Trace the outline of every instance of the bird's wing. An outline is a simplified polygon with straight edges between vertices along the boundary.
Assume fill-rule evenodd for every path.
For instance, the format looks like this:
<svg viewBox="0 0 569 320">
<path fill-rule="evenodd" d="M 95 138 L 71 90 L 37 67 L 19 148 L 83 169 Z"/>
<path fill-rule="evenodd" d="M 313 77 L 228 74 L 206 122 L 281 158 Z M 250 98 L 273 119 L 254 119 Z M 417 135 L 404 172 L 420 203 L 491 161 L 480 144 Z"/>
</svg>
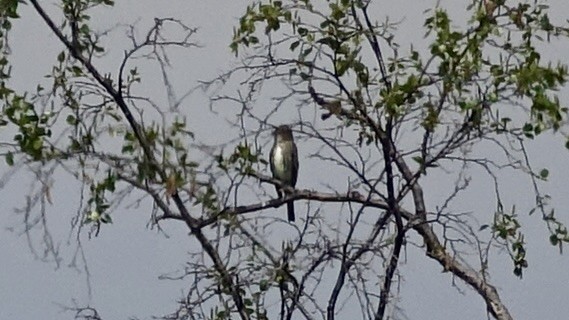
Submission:
<svg viewBox="0 0 569 320">
<path fill-rule="evenodd" d="M 292 159 L 292 168 L 291 187 L 295 187 L 297 181 L 299 165 L 298 158 L 298 154 L 296 144 L 292 143 L 291 153 Z"/>
<path fill-rule="evenodd" d="M 270 162 L 270 168 L 273 175 L 273 178 L 275 173 L 274 158 L 275 156 L 276 142 L 272 147 L 270 151 L 270 159 L 269 164 Z"/>
</svg>

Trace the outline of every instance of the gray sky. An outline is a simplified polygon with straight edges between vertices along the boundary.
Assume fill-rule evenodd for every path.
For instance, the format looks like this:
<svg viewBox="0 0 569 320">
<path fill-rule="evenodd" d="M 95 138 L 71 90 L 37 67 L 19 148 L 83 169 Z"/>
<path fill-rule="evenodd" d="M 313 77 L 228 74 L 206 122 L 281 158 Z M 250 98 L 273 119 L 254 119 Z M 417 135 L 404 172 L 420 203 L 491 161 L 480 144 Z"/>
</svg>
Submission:
<svg viewBox="0 0 569 320">
<path fill-rule="evenodd" d="M 121 210 L 113 216 L 114 223 L 104 228 L 99 237 L 90 240 L 84 237 L 83 242 L 91 277 L 92 297 L 88 297 L 85 273 L 67 267 L 73 253 L 67 243 L 69 236 L 69 221 L 74 215 L 77 202 L 78 184 L 68 180 L 57 181 L 53 191 L 54 205 L 49 207 L 50 227 L 55 239 L 60 242 L 64 259 L 58 270 L 53 262 L 40 262 L 31 252 L 25 236 L 19 236 L 22 218 L 11 210 L 24 202 L 23 194 L 34 177 L 22 171 L 0 192 L 0 211 L 3 217 L 0 229 L 0 319 L 72 319 L 72 314 L 62 313 L 61 305 L 91 305 L 99 310 L 104 319 L 148 318 L 153 315 L 162 315 L 175 310 L 177 299 L 183 296 L 185 281 L 157 280 L 160 274 L 174 273 L 183 268 L 190 248 L 186 229 L 172 221 L 164 225 L 169 238 L 147 229 L 151 202 L 145 201 L 141 207 Z M 506 203 L 510 205 L 516 201 L 527 242 L 529 268 L 524 271 L 524 278 L 520 280 L 512 274 L 512 266 L 505 254 L 491 256 L 491 278 L 515 319 L 563 319 L 568 313 L 567 292 L 569 285 L 569 257 L 549 245 L 544 225 L 538 215 L 526 217 L 532 202 L 528 178 L 513 176 L 508 171 L 501 173 Z M 168 1 L 168 5 L 148 0 L 120 0 L 114 9 L 101 12 L 94 21 L 100 31 L 120 23 L 137 22 L 141 29 L 150 25 L 154 17 L 176 17 L 200 29 L 195 39 L 203 48 L 177 52 L 173 55 L 174 67 L 172 79 L 179 94 L 194 86 L 199 79 L 209 79 L 236 64 L 227 48 L 234 28 L 248 1 Z M 458 286 L 464 294 L 459 293 L 452 285 L 452 276 L 441 272 L 440 266 L 424 255 L 423 250 L 408 246 L 401 267 L 403 278 L 398 303 L 410 319 L 485 319 L 485 307 L 480 297 L 458 280 Z M 62 48 L 31 8 L 23 5 L 21 21 L 15 25 L 11 36 L 15 65 L 13 73 L 15 86 L 31 89 L 41 77 L 49 72 L 57 54 Z M 561 220 L 569 223 L 567 190 L 569 154 L 563 148 L 563 140 L 546 134 L 528 145 L 535 168 L 548 167 L 551 172 L 550 182 L 542 186 L 544 192 L 553 196 L 552 204 Z M 422 13 L 427 4 L 417 7 L 418 1 L 380 1 L 386 4 L 386 12 L 378 12 L 379 21 L 388 13 L 394 20 L 405 19 L 397 35 L 409 41 L 422 41 Z M 223 131 L 207 136 L 212 127 L 223 127 L 223 121 L 211 118 L 206 95 L 198 92 L 184 106 L 192 116 L 189 120 L 198 137 L 224 140 Z M 494 209 L 493 191 L 488 188 L 488 180 L 480 175 L 473 179 L 471 190 L 460 199 L 465 208 L 489 212 Z M 159 101 L 165 101 L 166 96 L 156 66 L 142 66 L 143 88 Z M 116 31 L 106 46 L 114 48 L 99 66 L 103 70 L 114 72 L 126 46 L 122 31 Z M 302 187 L 323 185 L 329 177 L 325 172 L 318 172 L 318 164 L 302 158 L 303 145 L 298 147 L 307 172 L 315 172 L 298 183 Z M 445 177 L 435 177 L 422 183 L 429 203 L 445 195 Z M 558 0 L 550 2 L 554 18 L 565 20 L 569 13 L 569 4 Z M 554 59 L 561 59 L 566 63 L 567 43 L 560 43 L 547 53 Z M 442 5 L 457 13 L 470 1 L 443 1 Z M 561 95 L 566 102 L 569 94 L 566 89 Z M 42 234 L 36 234 L 33 243 L 39 242 Z"/>
</svg>

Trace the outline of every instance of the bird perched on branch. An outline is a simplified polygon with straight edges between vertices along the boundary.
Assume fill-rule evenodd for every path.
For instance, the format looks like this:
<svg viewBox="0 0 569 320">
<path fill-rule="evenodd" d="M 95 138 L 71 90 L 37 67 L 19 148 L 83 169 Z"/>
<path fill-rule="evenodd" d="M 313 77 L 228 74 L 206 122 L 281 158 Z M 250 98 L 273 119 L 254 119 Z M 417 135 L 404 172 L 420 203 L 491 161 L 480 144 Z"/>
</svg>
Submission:
<svg viewBox="0 0 569 320">
<path fill-rule="evenodd" d="M 270 167 L 274 178 L 280 181 L 285 186 L 294 188 L 296 184 L 298 173 L 298 166 L 299 168 L 297 150 L 290 127 L 286 125 L 281 125 L 274 130 L 274 142 L 270 154 Z M 288 221 L 291 222 L 295 221 L 294 205 L 293 201 L 289 201 L 287 204 Z M 281 187 L 277 186 L 276 188 L 279 198 L 284 197 L 284 192 Z"/>
<path fill-rule="evenodd" d="M 321 97 L 317 94 L 312 86 L 309 86 L 308 89 L 310 95 L 317 104 L 324 109 L 329 112 L 323 114 L 321 117 L 322 120 L 326 120 L 333 115 L 339 116 L 342 112 L 341 100 L 337 100 L 327 101 Z"/>
</svg>

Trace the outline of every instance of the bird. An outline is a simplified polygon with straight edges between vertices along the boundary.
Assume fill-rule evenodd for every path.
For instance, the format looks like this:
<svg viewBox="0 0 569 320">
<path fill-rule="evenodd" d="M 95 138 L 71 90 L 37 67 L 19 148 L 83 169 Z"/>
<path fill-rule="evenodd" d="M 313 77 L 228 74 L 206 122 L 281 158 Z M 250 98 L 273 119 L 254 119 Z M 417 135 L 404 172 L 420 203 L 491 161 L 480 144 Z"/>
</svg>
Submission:
<svg viewBox="0 0 569 320">
<path fill-rule="evenodd" d="M 294 141 L 291 129 L 288 125 L 281 125 L 276 128 L 273 133 L 274 139 L 274 143 L 271 149 L 270 156 L 270 166 L 273 177 L 281 182 L 283 186 L 294 188 L 297 181 L 299 164 L 297 148 Z M 289 222 L 294 222 L 295 220 L 294 204 L 292 200 L 287 203 L 287 216 Z M 285 195 L 284 192 L 280 186 L 276 186 L 276 191 L 280 199 Z"/>
</svg>

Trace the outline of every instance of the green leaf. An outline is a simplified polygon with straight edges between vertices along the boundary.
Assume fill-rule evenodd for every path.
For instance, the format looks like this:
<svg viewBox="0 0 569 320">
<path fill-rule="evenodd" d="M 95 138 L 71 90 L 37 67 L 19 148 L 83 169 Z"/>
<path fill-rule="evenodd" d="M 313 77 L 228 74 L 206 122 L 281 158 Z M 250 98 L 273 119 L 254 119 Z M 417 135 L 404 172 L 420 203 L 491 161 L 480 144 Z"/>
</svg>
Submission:
<svg viewBox="0 0 569 320">
<path fill-rule="evenodd" d="M 269 287 L 269 282 L 266 280 L 264 279 L 260 281 L 259 286 L 261 291 L 267 291 Z"/>
<path fill-rule="evenodd" d="M 527 138 L 533 139 L 534 137 L 533 130 L 534 132 L 534 127 L 531 123 L 527 123 L 523 126 L 522 130 L 524 134 Z"/>
<path fill-rule="evenodd" d="M 302 72 L 301 71 L 300 76 L 302 80 L 307 80 L 311 78 L 311 76 L 309 74 Z"/>
<path fill-rule="evenodd" d="M 33 143 L 32 148 L 35 150 L 40 150 L 42 148 L 43 142 L 41 138 L 37 138 Z"/>
<path fill-rule="evenodd" d="M 8 152 L 5 157 L 6 162 L 9 166 L 13 166 L 14 164 L 13 154 L 12 152 Z"/>
<path fill-rule="evenodd" d="M 297 41 L 293 42 L 290 46 L 290 51 L 293 51 L 299 46 L 300 42 L 301 41 Z"/>
<path fill-rule="evenodd" d="M 66 118 L 66 122 L 70 125 L 76 125 L 77 123 L 77 119 L 72 115 L 68 115 Z"/>
<path fill-rule="evenodd" d="M 545 168 L 541 170 L 539 174 L 542 179 L 545 180 L 546 180 L 549 174 L 549 173 L 548 169 Z"/>
<path fill-rule="evenodd" d="M 416 163 L 421 164 L 425 163 L 423 161 L 423 157 L 419 156 L 415 156 L 412 158 Z"/>
<path fill-rule="evenodd" d="M 552 234 L 549 238 L 550 242 L 553 246 L 557 246 L 559 242 L 559 240 L 557 236 L 558 235 Z"/>
<path fill-rule="evenodd" d="M 309 48 L 305 49 L 302 53 L 300 58 L 302 59 L 300 60 L 304 60 L 304 58 L 308 56 L 312 51 L 312 48 Z"/>
<path fill-rule="evenodd" d="M 72 66 L 71 69 L 74 75 L 74 76 L 78 77 L 82 75 L 83 73 L 80 67 L 76 66 Z"/>
</svg>

